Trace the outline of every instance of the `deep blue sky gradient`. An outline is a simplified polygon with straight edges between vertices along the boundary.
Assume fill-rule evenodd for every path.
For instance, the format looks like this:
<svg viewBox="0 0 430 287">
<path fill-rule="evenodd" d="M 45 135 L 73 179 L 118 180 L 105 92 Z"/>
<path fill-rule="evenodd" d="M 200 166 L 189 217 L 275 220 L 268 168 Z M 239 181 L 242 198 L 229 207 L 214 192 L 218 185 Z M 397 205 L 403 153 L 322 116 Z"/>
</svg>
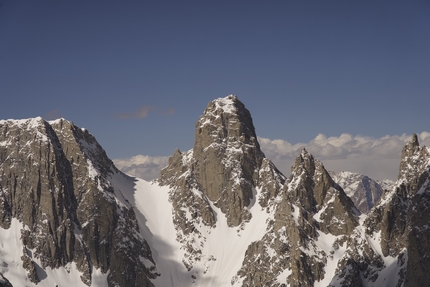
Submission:
<svg viewBox="0 0 430 287">
<path fill-rule="evenodd" d="M 141 154 L 164 156 L 172 154 L 175 147 L 185 151 L 193 146 L 194 125 L 209 101 L 235 93 L 252 113 L 258 136 L 284 139 L 292 143 L 307 142 L 320 133 L 330 136 L 339 136 L 342 132 L 377 137 L 430 130 L 430 1 L 287 1 L 182 1 L 128 0 L 124 1 L 98 0 L 0 0 L 0 119 L 42 116 L 49 119 L 63 116 L 93 133 L 111 158 L 126 157 Z M 119 118 L 119 114 L 131 114 L 143 106 L 152 106 L 147 117 L 139 119 Z"/>
</svg>

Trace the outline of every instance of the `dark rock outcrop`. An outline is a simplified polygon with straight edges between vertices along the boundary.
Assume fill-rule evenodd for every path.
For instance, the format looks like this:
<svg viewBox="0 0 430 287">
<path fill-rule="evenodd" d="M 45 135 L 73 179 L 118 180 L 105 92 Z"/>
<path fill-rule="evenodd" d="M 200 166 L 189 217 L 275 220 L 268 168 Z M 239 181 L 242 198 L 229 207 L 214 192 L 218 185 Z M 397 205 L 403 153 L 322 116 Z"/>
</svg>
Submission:
<svg viewBox="0 0 430 287">
<path fill-rule="evenodd" d="M 365 286 L 365 282 L 377 282 L 380 275 L 379 271 L 385 268 L 391 268 L 391 272 L 386 281 L 391 281 L 392 286 L 426 286 L 430 284 L 429 274 L 430 270 L 430 258 L 426 255 L 430 247 L 430 231 L 428 225 L 430 218 L 430 181 L 429 177 L 430 163 L 430 153 L 428 148 L 419 146 L 417 138 L 415 134 L 411 141 L 403 148 L 400 165 L 398 181 L 393 189 L 384 193 L 380 201 L 369 213 L 362 224 L 366 234 L 356 234 L 350 239 L 347 251 L 349 255 L 349 261 L 343 260 L 340 274 L 356 274 L 355 279 Z M 370 243 L 378 239 L 382 254 L 376 254 L 368 252 Z M 348 280 L 340 281 L 342 286 L 350 286 Z M 386 265 L 386 262 L 391 262 L 392 266 Z"/>
<path fill-rule="evenodd" d="M 403 250 L 407 250 L 407 267 L 404 279 L 404 286 L 423 286 L 430 285 L 430 256 L 426 255 L 430 247 L 430 231 L 428 223 L 430 222 L 430 153 L 429 148 L 419 146 L 418 139 L 414 133 L 412 140 L 403 148 L 397 185 L 389 201 L 384 208 L 381 227 L 381 245 L 384 255 L 398 256 Z"/>
<path fill-rule="evenodd" d="M 0 272 L 0 287 L 13 287 L 13 286 L 9 281 L 7 278 L 5 278 Z"/>
<path fill-rule="evenodd" d="M 171 187 L 170 199 L 173 203 L 174 209 L 173 217 L 178 233 L 178 241 L 182 243 L 187 253 L 184 263 L 190 270 L 195 260 L 201 257 L 200 252 L 206 241 L 196 226 L 203 224 L 207 226 L 215 227 L 218 220 L 210 204 L 219 208 L 226 215 L 227 224 L 231 227 L 240 227 L 251 219 L 248 209 L 254 199 L 254 194 L 257 187 L 261 189 L 260 204 L 264 207 L 269 207 L 282 188 L 285 178 L 265 156 L 260 149 L 250 113 L 235 95 L 211 101 L 196 124 L 195 141 L 194 148 L 183 154 L 178 149 L 170 159 L 167 167 L 161 171 L 158 181 L 161 185 L 167 185 Z M 200 239 L 200 244 L 189 244 L 187 237 L 190 233 L 194 233 L 196 237 Z M 192 218 L 186 218 L 185 212 L 192 214 Z"/>
<path fill-rule="evenodd" d="M 177 280 L 184 286 L 218 284 L 216 276 L 221 276 L 234 286 L 385 286 L 430 286 L 430 255 L 430 227 L 430 148 L 419 146 L 417 135 L 403 148 L 398 180 L 393 189 L 384 191 L 380 199 L 375 203 L 381 192 L 375 183 L 365 176 L 360 177 L 356 191 L 365 195 L 355 201 L 367 214 L 361 214 L 342 188 L 317 159 L 304 149 L 298 154 L 289 179 L 285 178 L 261 152 L 250 113 L 235 95 L 211 101 L 197 123 L 194 148 L 184 153 L 176 150 L 158 179 L 150 184 L 135 179 L 136 183 L 118 171 L 92 135 L 63 119 L 47 122 L 40 118 L 17 121 L 0 121 L 0 228 L 12 230 L 18 220 L 23 227 L 18 237 L 23 247 L 18 260 L 26 270 L 26 278 L 36 284 L 44 284 L 43 278 L 39 278 L 40 268 L 63 268 L 73 262 L 81 273 L 83 283 L 91 285 L 95 268 L 108 276 L 108 286 L 151 286 Z M 163 246 L 175 256 L 165 258 L 154 249 L 165 277 L 156 272 L 151 248 Z M 229 248 L 209 240 L 221 240 L 227 233 Z M 0 286 L 12 286 L 0 272 Z M 1 271 L 8 278 L 7 263 Z M 137 190 L 121 190 L 126 185 Z M 170 239 L 174 233 L 179 244 Z M 148 202 L 157 202 L 154 209 Z M 166 224 L 157 229 L 159 221 Z M 230 260 L 241 260 L 233 265 Z M 173 223 L 169 222 L 171 210 Z M 240 258 L 230 258 L 231 253 Z"/>
<path fill-rule="evenodd" d="M 325 278 L 325 267 L 327 263 L 327 257 L 334 256 L 322 249 L 318 242 L 320 237 L 324 237 L 324 234 L 341 237 L 350 235 L 358 224 L 358 218 L 359 212 L 344 192 L 332 179 L 321 163 L 313 158 L 304 148 L 301 153 L 296 159 L 295 164 L 292 168 L 292 173 L 285 185 L 275 210 L 273 220 L 269 223 L 267 233 L 261 240 L 250 245 L 237 276 L 236 280 L 243 280 L 243 286 L 281 286 L 275 282 L 282 280 L 287 282 L 289 286 L 313 286 L 316 281 L 320 281 Z M 283 273 L 288 274 L 288 278 L 283 278 Z M 332 253 L 337 249 L 333 246 Z"/>
<path fill-rule="evenodd" d="M 249 214 L 247 209 L 253 198 L 253 187 L 265 185 L 262 189 L 264 193 L 260 203 L 265 207 L 270 204 L 270 199 L 276 197 L 280 190 L 277 183 L 283 183 L 285 179 L 272 162 L 266 159 L 260 148 L 255 131 L 250 113 L 236 96 L 231 95 L 225 98 L 217 99 L 209 103 L 207 108 L 196 124 L 195 141 L 194 148 L 186 153 L 181 153 L 178 149 L 169 160 L 169 165 L 160 172 L 159 182 L 163 185 L 180 186 L 184 178 L 203 193 L 207 199 L 214 203 L 226 215 L 229 226 L 238 226 L 245 221 L 249 220 Z M 207 223 L 214 224 L 213 219 Z"/>
<path fill-rule="evenodd" d="M 30 257 L 24 250 L 22 259 L 25 267 L 28 271 L 30 280 L 36 283 L 40 280 L 35 270 L 32 255 L 40 260 L 42 267 L 60 268 L 71 262 L 76 262 L 77 269 L 83 273 L 81 280 L 89 286 L 94 268 L 100 269 L 102 273 L 108 273 L 109 286 L 153 286 L 149 279 L 155 276 L 142 263 L 138 256 L 152 261 L 151 252 L 144 239 L 138 237 L 139 231 L 133 208 L 126 204 L 119 204 L 109 177 L 115 173 L 119 173 L 93 136 L 86 131 L 63 119 L 52 122 L 47 122 L 40 118 L 19 121 L 1 121 L 0 126 L 0 226 L 7 229 L 10 225 L 12 217 L 18 219 L 25 227 L 21 236 L 25 249 L 33 250 Z"/>
</svg>

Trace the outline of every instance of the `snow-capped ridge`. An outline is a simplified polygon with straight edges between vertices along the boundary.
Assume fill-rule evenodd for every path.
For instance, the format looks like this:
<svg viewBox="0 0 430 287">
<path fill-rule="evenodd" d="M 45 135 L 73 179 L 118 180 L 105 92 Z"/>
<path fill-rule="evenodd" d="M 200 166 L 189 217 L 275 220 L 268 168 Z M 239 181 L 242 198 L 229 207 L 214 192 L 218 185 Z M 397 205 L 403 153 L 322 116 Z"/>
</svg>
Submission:
<svg viewBox="0 0 430 287">
<path fill-rule="evenodd" d="M 231 95 L 228 96 L 224 98 L 219 98 L 214 100 L 213 103 L 214 101 L 216 108 L 214 109 L 222 109 L 223 113 L 234 113 L 237 111 L 236 104 L 235 104 L 238 100 L 237 96 L 231 94 Z"/>
<path fill-rule="evenodd" d="M 78 128 L 71 122 L 61 119 L 49 122 L 39 117 L 34 119 L 1 122 L 0 147 L 0 212 L 1 216 L 0 225 L 3 229 L 9 229 L 14 220 L 18 220 L 23 227 L 21 243 L 24 247 L 17 251 L 22 260 L 23 267 L 18 276 L 28 281 L 25 285 L 32 286 L 37 283 L 42 286 L 53 280 L 45 280 L 49 270 L 59 269 L 60 273 L 71 266 L 75 266 L 80 278 L 80 285 L 107 286 L 107 280 L 123 285 L 127 282 L 133 285 L 133 280 L 146 281 L 155 276 L 140 262 L 140 258 L 145 258 L 151 261 L 151 252 L 148 248 L 144 239 L 137 236 L 137 223 L 132 206 L 121 196 L 121 192 L 112 184 L 112 175 L 120 173 L 95 139 L 88 131 Z M 102 275 L 96 278 L 105 278 L 97 283 L 92 281 L 96 272 Z M 132 254 L 141 256 L 137 258 L 128 257 Z M 135 266 L 140 266 L 138 271 L 133 270 Z M 27 274 L 20 273 L 23 269 Z M 6 272 L 5 277 L 10 273 Z"/>
<path fill-rule="evenodd" d="M 347 195 L 351 198 L 355 205 L 362 213 L 366 213 L 376 204 L 383 194 L 384 190 L 391 190 L 394 185 L 394 182 L 389 180 L 382 181 L 378 181 L 374 180 L 367 176 L 359 173 L 344 171 L 337 173 L 330 171 L 330 173 L 334 181 L 342 187 Z"/>
<path fill-rule="evenodd" d="M 426 255 L 430 245 L 425 239 L 430 237 L 430 149 L 420 146 L 416 136 L 404 147 L 399 170 L 399 179 L 394 187 L 386 192 L 369 214 L 360 214 L 340 184 L 356 181 L 354 173 L 344 172 L 340 181 L 326 170 L 323 164 L 304 148 L 299 152 L 288 180 L 261 151 L 250 113 L 236 96 L 230 95 L 210 102 L 197 122 L 194 147 L 188 151 L 175 150 L 158 179 L 151 182 L 128 176 L 117 170 L 103 149 L 89 132 L 64 119 L 46 121 L 41 118 L 16 121 L 0 121 L 0 273 L 17 286 L 50 286 L 67 282 L 80 286 L 142 286 L 146 287 L 237 286 L 414 286 L 429 285 L 430 259 Z M 357 177 L 363 185 L 370 184 L 370 177 Z M 8 240 L 14 229 L 14 240 Z"/>
</svg>

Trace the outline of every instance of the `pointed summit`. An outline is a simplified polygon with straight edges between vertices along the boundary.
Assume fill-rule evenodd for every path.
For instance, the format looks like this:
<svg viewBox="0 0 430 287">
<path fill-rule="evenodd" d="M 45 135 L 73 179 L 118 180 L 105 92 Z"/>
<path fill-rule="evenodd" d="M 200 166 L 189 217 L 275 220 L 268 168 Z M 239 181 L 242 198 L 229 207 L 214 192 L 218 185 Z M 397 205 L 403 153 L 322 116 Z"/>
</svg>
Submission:
<svg viewBox="0 0 430 287">
<path fill-rule="evenodd" d="M 414 133 L 412 136 L 411 145 L 415 146 L 419 146 L 418 138 L 417 134 Z"/>
<path fill-rule="evenodd" d="M 242 102 L 234 95 L 230 95 L 224 98 L 219 98 L 210 102 L 202 115 L 196 124 L 194 151 L 195 156 L 198 157 L 207 148 L 212 145 L 216 145 L 226 141 L 238 141 L 244 144 L 250 144 L 257 148 L 259 153 L 261 153 L 251 115 Z"/>
<path fill-rule="evenodd" d="M 402 160 L 408 157 L 410 157 L 414 155 L 419 149 L 420 148 L 417 134 L 414 133 L 412 136 L 411 140 L 405 145 L 402 151 Z"/>
<path fill-rule="evenodd" d="M 342 187 L 347 195 L 351 198 L 358 210 L 359 210 L 363 213 L 367 213 L 376 203 L 382 195 L 384 189 L 389 190 L 394 186 L 394 182 L 389 180 L 381 181 L 377 181 L 365 175 L 359 173 L 344 171 L 337 173 L 330 171 L 329 172 L 333 180 Z"/>
<path fill-rule="evenodd" d="M 312 154 L 310 154 L 304 147 L 301 151 L 301 153 L 297 156 L 294 164 L 291 168 L 291 173 L 294 174 L 300 175 L 303 171 L 306 171 L 312 177 L 315 171 L 315 160 Z"/>
<path fill-rule="evenodd" d="M 416 134 L 413 134 L 411 140 L 406 144 L 402 150 L 401 159 L 399 170 L 398 179 L 400 181 L 406 182 L 411 186 L 406 189 L 411 190 L 416 190 L 418 186 L 419 179 L 419 175 L 425 171 L 427 167 L 427 159 L 429 152 L 427 148 L 419 146 L 418 137 Z"/>
<path fill-rule="evenodd" d="M 248 209 L 254 198 L 253 191 L 255 187 L 264 185 L 270 181 L 276 181 L 276 184 L 267 185 L 264 189 L 260 204 L 264 207 L 279 193 L 279 183 L 284 182 L 285 178 L 264 155 L 260 148 L 255 131 L 251 115 L 242 102 L 235 95 L 230 95 L 224 98 L 219 98 L 210 102 L 196 124 L 194 148 L 185 154 L 176 153 L 169 161 L 169 166 L 162 170 L 160 176 L 160 184 L 165 185 L 178 185 L 178 179 L 188 177 L 186 185 L 198 189 L 217 207 L 225 214 L 229 226 L 237 226 L 249 220 L 251 216 Z M 207 223 L 213 224 L 216 218 L 208 219 Z M 202 205 L 208 204 L 202 201 Z M 210 210 L 209 204 L 207 209 Z"/>
<path fill-rule="evenodd" d="M 156 274 L 147 268 L 143 260 L 148 260 L 153 263 L 152 255 L 146 241 L 140 236 L 138 222 L 132 206 L 120 193 L 113 177 L 127 180 L 115 167 L 95 138 L 86 130 L 78 127 L 66 120 L 46 121 L 39 117 L 32 119 L 0 121 L 0 228 L 14 230 L 13 224 L 22 225 L 22 232 L 18 231 L 14 249 L 28 275 L 29 280 L 36 284 L 52 273 L 39 270 L 56 269 L 69 269 L 73 263 L 81 274 L 78 278 L 79 282 L 70 282 L 71 286 L 91 285 L 96 273 L 102 274 L 110 282 L 115 282 L 119 286 L 152 286 L 148 278 L 155 278 Z M 61 277 L 67 281 L 74 276 Z M 16 287 L 25 285 L 12 282 Z"/>
<path fill-rule="evenodd" d="M 236 96 L 231 95 L 211 101 L 196 124 L 195 141 L 193 155 L 196 162 L 195 166 L 196 178 L 203 191 L 211 201 L 215 203 L 227 217 L 229 225 L 236 226 L 249 218 L 246 208 L 253 198 L 252 187 L 257 185 L 259 168 L 261 167 L 264 155 L 260 149 L 251 115 L 242 102 L 240 102 Z"/>
<path fill-rule="evenodd" d="M 231 95 L 224 98 L 216 99 L 210 102 L 196 124 L 194 148 L 184 153 L 176 151 L 169 161 L 169 165 L 161 171 L 158 181 L 160 185 L 170 187 L 169 199 L 173 205 L 173 220 L 176 227 L 178 239 L 186 253 L 183 263 L 189 271 L 202 262 L 209 262 L 213 260 L 212 256 L 202 257 L 206 245 L 205 232 L 199 231 L 202 225 L 212 228 L 225 224 L 230 227 L 237 227 L 241 230 L 253 222 L 252 211 L 264 209 L 268 210 L 276 204 L 276 198 L 280 194 L 286 179 L 277 169 L 270 160 L 265 157 L 259 145 L 250 113 L 236 96 Z"/>
<path fill-rule="evenodd" d="M 329 173 L 321 162 L 315 159 L 306 149 L 302 149 L 301 153 L 297 157 L 294 165 L 292 168 L 292 174 L 288 180 L 287 187 L 290 200 L 300 206 L 310 214 L 318 214 L 315 219 L 322 222 L 321 229 L 326 232 L 329 232 L 335 235 L 346 234 L 350 234 L 355 226 L 358 224 L 357 217 L 359 213 L 351 200 L 345 193 L 341 187 L 334 182 Z M 332 221 L 333 218 L 338 218 L 335 224 Z"/>
<path fill-rule="evenodd" d="M 427 225 L 430 220 L 430 180 L 429 176 L 430 166 L 430 148 L 423 146 L 419 146 L 418 138 L 415 133 L 402 151 L 398 180 L 392 190 L 384 194 L 382 198 L 373 209 L 365 220 L 364 225 L 375 234 L 380 233 L 382 255 L 397 258 L 398 274 L 402 274 L 396 285 L 400 286 L 420 286 L 430 286 L 430 257 L 426 256 L 430 246 L 430 241 L 422 238 L 430 238 L 430 230 Z"/>
<path fill-rule="evenodd" d="M 336 266 L 327 263 L 339 249 L 340 240 L 352 234 L 359 223 L 358 218 L 359 213 L 341 188 L 333 181 L 321 162 L 315 159 L 306 149 L 302 149 L 292 168 L 292 173 L 287 181 L 274 212 L 274 218 L 265 236 L 260 240 L 252 243 L 247 250 L 245 259 L 237 276 L 243 279 L 243 286 L 317 286 L 328 286 L 331 279 L 327 266 Z M 338 238 L 339 242 L 326 248 L 323 238 Z M 276 281 L 284 283 L 276 285 Z"/>
</svg>

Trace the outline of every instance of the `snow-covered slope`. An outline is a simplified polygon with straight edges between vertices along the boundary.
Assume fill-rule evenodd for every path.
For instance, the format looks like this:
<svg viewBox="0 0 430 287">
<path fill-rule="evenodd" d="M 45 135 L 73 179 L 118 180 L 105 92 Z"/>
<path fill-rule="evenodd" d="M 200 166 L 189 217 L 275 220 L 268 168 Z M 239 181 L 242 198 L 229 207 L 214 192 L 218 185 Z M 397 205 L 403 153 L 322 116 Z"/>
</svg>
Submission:
<svg viewBox="0 0 430 287">
<path fill-rule="evenodd" d="M 206 243 L 202 249 L 202 257 L 189 272 L 182 262 L 185 256 L 185 252 L 180 243 L 176 240 L 177 230 L 172 219 L 174 207 L 169 199 L 170 189 L 165 186 L 160 186 L 155 182 L 150 183 L 140 179 L 135 179 L 131 182 L 127 179 L 121 179 L 121 175 L 117 175 L 113 182 L 121 182 L 122 193 L 136 208 L 142 235 L 148 242 L 152 249 L 157 270 L 162 275 L 153 280 L 154 286 L 230 286 L 231 279 L 239 268 L 241 262 L 239 258 L 243 258 L 247 247 L 250 243 L 262 237 L 266 230 L 266 219 L 270 216 L 256 203 L 250 210 L 253 219 L 241 229 L 236 227 L 228 227 L 225 215 L 216 207 L 212 205 L 217 217 L 217 223 L 215 227 L 199 226 L 199 234 Z M 202 241 L 200 237 L 196 239 L 192 233 L 188 241 Z M 185 217 L 192 218 L 192 214 L 186 212 Z"/>
<path fill-rule="evenodd" d="M 16 218 L 12 219 L 10 227 L 7 229 L 0 228 L 0 262 L 1 260 L 0 272 L 14 286 L 62 286 L 66 281 L 68 286 L 85 287 L 89 286 L 82 282 L 81 276 L 84 274 L 78 270 L 74 262 L 66 264 L 63 268 L 51 268 L 49 267 L 43 268 L 39 258 L 31 256 L 36 250 L 29 250 L 23 243 L 21 237 L 21 232 L 26 229 Z M 31 281 L 28 276 L 28 272 L 23 265 L 23 249 L 27 253 L 25 254 L 31 257 L 36 267 L 40 282 L 37 284 Z M 96 287 L 107 286 L 107 273 L 103 274 L 100 269 L 93 268 L 92 275 L 91 287 Z"/>
<path fill-rule="evenodd" d="M 1 234 L 8 237 L 1 240 L 0 266 L 3 266 L 3 274 L 15 286 L 55 286 L 54 282 L 59 285 L 63 282 L 75 282 L 76 287 L 82 284 L 90 286 L 131 286 L 137 284 L 141 286 L 153 286 L 149 279 L 156 276 L 144 263 L 152 260 L 151 252 L 145 240 L 140 235 L 133 207 L 114 192 L 115 188 L 110 180 L 111 176 L 120 173 L 93 136 L 86 131 L 63 119 L 47 122 L 40 118 L 33 119 L 0 121 L 0 226 L 3 230 Z"/>
<path fill-rule="evenodd" d="M 430 149 L 419 145 L 416 136 L 404 147 L 400 166 L 399 179 L 392 189 L 384 192 L 382 197 L 367 214 L 361 214 L 345 192 L 356 189 L 358 179 L 364 186 L 366 178 L 345 172 L 336 182 L 320 162 L 304 149 L 298 155 L 288 180 L 261 152 L 250 113 L 233 95 L 210 102 L 196 125 L 194 149 L 184 152 L 176 150 L 157 180 L 150 182 L 124 174 L 117 169 L 91 134 L 63 119 L 51 122 L 38 119 L 0 121 L 0 286 L 6 286 L 8 279 L 13 286 L 91 286 L 95 287 L 152 286 L 160 287 L 225 286 L 430 286 L 430 260 L 428 256 L 430 232 Z"/>
<path fill-rule="evenodd" d="M 169 165 L 161 172 L 158 184 L 169 187 L 169 199 L 172 204 L 172 213 L 176 239 L 184 253 L 181 259 L 188 272 L 196 282 L 202 280 L 201 286 L 231 286 L 233 277 L 239 269 L 247 248 L 252 242 L 261 238 L 267 230 L 268 219 L 273 215 L 273 203 L 282 188 L 285 178 L 269 160 L 265 158 L 259 147 L 250 115 L 241 102 L 234 95 L 223 99 L 218 99 L 210 103 L 196 125 L 196 136 L 194 148 L 184 154 L 177 150 L 169 160 Z"/>
</svg>

